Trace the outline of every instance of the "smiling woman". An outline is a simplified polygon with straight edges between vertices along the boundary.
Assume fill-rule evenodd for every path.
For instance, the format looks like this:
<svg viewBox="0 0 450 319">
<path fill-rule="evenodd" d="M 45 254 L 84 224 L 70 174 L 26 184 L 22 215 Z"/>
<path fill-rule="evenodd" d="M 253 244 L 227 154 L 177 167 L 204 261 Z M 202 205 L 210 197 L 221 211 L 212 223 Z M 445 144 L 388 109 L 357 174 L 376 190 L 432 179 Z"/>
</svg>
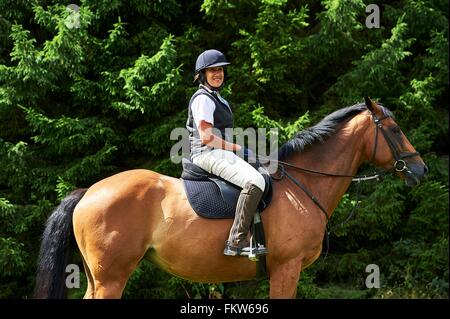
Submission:
<svg viewBox="0 0 450 319">
<path fill-rule="evenodd" d="M 211 68 L 207 68 L 205 71 L 206 81 L 211 87 L 216 88 L 220 88 L 222 85 L 224 81 L 224 71 L 223 67 L 213 67 Z"/>
<path fill-rule="evenodd" d="M 237 204 L 234 222 L 224 249 L 224 254 L 228 256 L 248 255 L 250 250 L 249 243 L 247 236 L 256 209 L 265 189 L 265 182 L 262 175 L 248 163 L 233 152 L 241 151 L 241 146 L 233 143 L 233 138 L 229 135 L 227 130 L 233 127 L 233 113 L 227 101 L 220 96 L 220 91 L 224 84 L 224 66 L 230 64 L 223 53 L 217 50 L 206 50 L 197 57 L 195 73 L 195 79 L 200 81 L 199 89 L 194 94 L 189 102 L 188 117 L 186 126 L 189 132 L 190 148 L 190 159 L 193 163 L 206 171 L 242 188 Z M 256 255 L 268 253 L 264 246 L 260 246 L 255 250 Z"/>
</svg>

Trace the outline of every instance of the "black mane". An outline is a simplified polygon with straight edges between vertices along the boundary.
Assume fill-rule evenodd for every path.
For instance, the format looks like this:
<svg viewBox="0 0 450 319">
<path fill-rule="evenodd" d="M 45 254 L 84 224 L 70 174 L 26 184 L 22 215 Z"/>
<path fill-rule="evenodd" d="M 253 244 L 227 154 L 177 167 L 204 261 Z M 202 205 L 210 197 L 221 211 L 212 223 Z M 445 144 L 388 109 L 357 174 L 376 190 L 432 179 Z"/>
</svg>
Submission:
<svg viewBox="0 0 450 319">
<path fill-rule="evenodd" d="M 309 146 L 318 143 L 323 143 L 325 139 L 337 131 L 341 123 L 355 116 L 365 110 L 367 110 L 365 103 L 361 103 L 340 109 L 328 115 L 317 124 L 314 126 L 297 133 L 294 137 L 278 149 L 278 159 L 283 160 L 295 153 L 302 152 Z M 392 116 L 391 112 L 379 104 L 385 114 Z"/>
</svg>

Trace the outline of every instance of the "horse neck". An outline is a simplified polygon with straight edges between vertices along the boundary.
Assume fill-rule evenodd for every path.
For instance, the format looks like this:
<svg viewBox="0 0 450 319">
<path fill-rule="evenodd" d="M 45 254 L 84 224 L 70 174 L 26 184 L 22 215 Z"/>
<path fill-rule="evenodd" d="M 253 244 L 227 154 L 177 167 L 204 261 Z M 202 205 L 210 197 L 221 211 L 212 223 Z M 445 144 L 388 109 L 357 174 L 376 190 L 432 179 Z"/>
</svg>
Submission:
<svg viewBox="0 0 450 319">
<path fill-rule="evenodd" d="M 355 175 L 362 162 L 368 157 L 365 155 L 366 125 L 361 125 L 361 119 L 355 119 L 350 121 L 341 128 L 333 135 L 328 138 L 324 143 L 311 146 L 308 150 L 302 153 L 295 154 L 288 162 L 294 165 L 326 173 L 345 175 Z M 333 177 L 301 172 L 289 169 L 289 173 L 304 184 L 318 200 L 326 210 L 329 218 L 348 188 L 351 182 L 351 178 Z"/>
</svg>

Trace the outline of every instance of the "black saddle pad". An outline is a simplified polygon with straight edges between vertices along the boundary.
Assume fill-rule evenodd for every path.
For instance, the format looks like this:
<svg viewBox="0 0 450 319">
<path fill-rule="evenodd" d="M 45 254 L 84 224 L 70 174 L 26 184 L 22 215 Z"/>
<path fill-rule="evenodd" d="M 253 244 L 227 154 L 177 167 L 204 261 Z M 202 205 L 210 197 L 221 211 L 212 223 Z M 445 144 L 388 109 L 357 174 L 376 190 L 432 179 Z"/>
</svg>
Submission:
<svg viewBox="0 0 450 319">
<path fill-rule="evenodd" d="M 202 217 L 211 218 L 234 218 L 237 201 L 237 197 L 239 196 L 241 189 L 235 186 L 229 186 L 234 188 L 236 192 L 236 200 L 234 201 L 226 202 L 223 198 L 219 186 L 214 182 L 210 180 L 197 181 L 195 180 L 188 180 L 182 179 L 183 181 L 186 192 L 189 202 L 196 213 Z"/>
<path fill-rule="evenodd" d="M 188 160 L 183 159 L 183 171 L 181 177 L 190 204 L 194 211 L 199 215 L 206 218 L 234 218 L 237 201 L 241 191 L 241 188 L 222 179 L 206 172 Z M 263 197 L 258 206 L 258 211 L 261 212 L 267 207 L 271 200 L 272 194 L 272 181 L 269 174 L 262 174 L 266 181 L 266 185 Z"/>
</svg>

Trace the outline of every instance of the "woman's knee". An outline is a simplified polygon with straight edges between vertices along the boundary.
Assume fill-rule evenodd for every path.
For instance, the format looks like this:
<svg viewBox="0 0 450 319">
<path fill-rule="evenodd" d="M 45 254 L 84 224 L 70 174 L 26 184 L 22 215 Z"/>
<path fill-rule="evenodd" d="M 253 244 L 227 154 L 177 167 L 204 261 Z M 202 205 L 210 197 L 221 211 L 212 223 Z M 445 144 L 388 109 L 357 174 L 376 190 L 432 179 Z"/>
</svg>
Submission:
<svg viewBox="0 0 450 319">
<path fill-rule="evenodd" d="M 263 176 L 258 172 L 254 177 L 252 177 L 251 183 L 258 187 L 263 193 L 265 189 L 265 180 Z"/>
</svg>

